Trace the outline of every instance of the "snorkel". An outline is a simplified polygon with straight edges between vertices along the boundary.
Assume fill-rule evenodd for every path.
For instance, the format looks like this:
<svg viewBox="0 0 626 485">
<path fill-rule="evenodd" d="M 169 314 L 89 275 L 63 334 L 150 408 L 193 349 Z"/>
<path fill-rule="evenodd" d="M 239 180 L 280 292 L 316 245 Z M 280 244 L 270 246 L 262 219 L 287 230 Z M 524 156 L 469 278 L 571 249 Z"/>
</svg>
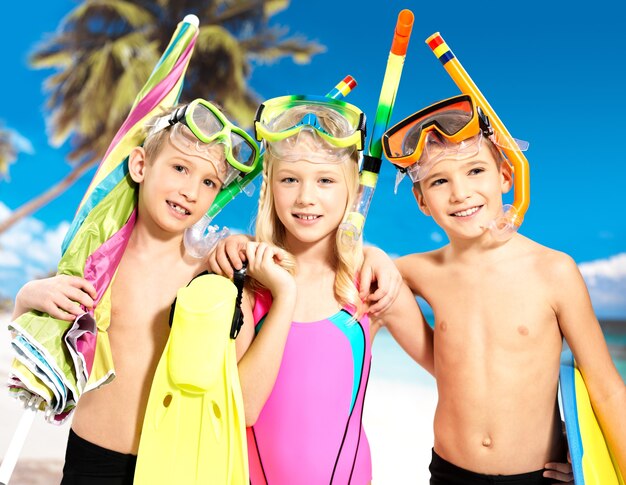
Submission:
<svg viewBox="0 0 626 485">
<path fill-rule="evenodd" d="M 347 246 L 354 246 L 361 237 L 369 208 L 377 182 L 382 160 L 382 148 L 381 139 L 389 124 L 395 99 L 401 76 L 415 15 L 409 9 L 403 9 L 398 16 L 381 90 L 368 150 L 363 156 L 362 166 L 359 178 L 359 189 L 351 210 L 339 227 L 340 241 Z"/>
<path fill-rule="evenodd" d="M 238 177 L 223 188 L 216 197 L 212 205 L 199 221 L 185 231 L 184 236 L 184 242 L 186 250 L 191 256 L 200 259 L 204 258 L 212 249 L 218 241 L 229 234 L 228 228 L 224 227 L 220 230 L 217 225 L 211 225 L 212 221 L 223 208 L 242 192 L 251 197 L 255 187 L 250 183 L 263 170 L 263 152 L 261 158 L 254 169 L 243 177 Z M 333 88 L 326 96 L 331 99 L 340 99 L 348 95 L 357 84 L 354 78 L 348 75 Z"/>
<path fill-rule="evenodd" d="M 495 132 L 503 142 L 497 144 L 506 157 L 513 169 L 515 177 L 514 188 L 514 201 L 512 205 L 505 205 L 503 215 L 490 223 L 489 228 L 495 239 L 505 240 L 511 237 L 518 229 L 522 223 L 529 204 L 529 164 L 522 151 L 512 147 L 517 147 L 517 143 L 510 134 L 491 106 L 438 32 L 427 38 L 426 42 L 452 79 L 463 93 L 472 95 L 487 116 Z"/>
<path fill-rule="evenodd" d="M 337 84 L 334 88 L 325 95 L 327 98 L 334 99 L 339 99 L 339 100 L 348 95 L 357 84 L 356 80 L 351 76 L 347 75 L 344 79 Z"/>
</svg>

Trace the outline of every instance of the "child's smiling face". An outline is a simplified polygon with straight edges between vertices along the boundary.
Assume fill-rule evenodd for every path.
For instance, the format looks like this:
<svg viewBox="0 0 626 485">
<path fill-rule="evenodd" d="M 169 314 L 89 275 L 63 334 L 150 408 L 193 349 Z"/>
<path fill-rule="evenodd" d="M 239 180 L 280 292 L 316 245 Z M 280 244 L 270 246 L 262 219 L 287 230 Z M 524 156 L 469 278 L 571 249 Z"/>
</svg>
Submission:
<svg viewBox="0 0 626 485">
<path fill-rule="evenodd" d="M 504 162 L 502 170 L 488 144 L 483 143 L 476 155 L 470 158 L 459 160 L 455 157 L 444 156 L 434 164 L 426 177 L 413 190 L 420 209 L 427 215 L 432 216 L 435 221 L 446 233 L 451 240 L 455 236 L 463 239 L 477 237 L 483 234 L 491 222 L 502 213 L 502 195 L 511 188 L 511 180 L 509 171 Z"/>
<path fill-rule="evenodd" d="M 148 218 L 165 232 L 181 233 L 200 219 L 210 207 L 222 186 L 216 166 L 226 165 L 222 148 L 218 145 L 214 151 L 187 153 L 176 148 L 168 139 L 153 160 L 147 161 L 143 149 L 136 149 L 128 160 L 132 178 L 140 184 L 139 197 L 139 209 L 140 217 Z"/>
</svg>

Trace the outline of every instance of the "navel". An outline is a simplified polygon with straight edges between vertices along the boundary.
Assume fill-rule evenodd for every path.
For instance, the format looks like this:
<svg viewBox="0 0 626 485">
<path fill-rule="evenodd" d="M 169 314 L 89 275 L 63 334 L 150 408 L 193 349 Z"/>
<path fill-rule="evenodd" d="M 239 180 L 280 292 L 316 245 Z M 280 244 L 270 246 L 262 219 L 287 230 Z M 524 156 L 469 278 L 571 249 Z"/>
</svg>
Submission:
<svg viewBox="0 0 626 485">
<path fill-rule="evenodd" d="M 519 325 L 517 329 L 520 335 L 521 334 L 523 336 L 527 336 L 529 333 L 529 328 L 523 325 Z"/>
<path fill-rule="evenodd" d="M 492 442 L 491 438 L 487 436 L 482 441 L 482 446 L 488 448 L 489 448 L 492 446 Z"/>
</svg>

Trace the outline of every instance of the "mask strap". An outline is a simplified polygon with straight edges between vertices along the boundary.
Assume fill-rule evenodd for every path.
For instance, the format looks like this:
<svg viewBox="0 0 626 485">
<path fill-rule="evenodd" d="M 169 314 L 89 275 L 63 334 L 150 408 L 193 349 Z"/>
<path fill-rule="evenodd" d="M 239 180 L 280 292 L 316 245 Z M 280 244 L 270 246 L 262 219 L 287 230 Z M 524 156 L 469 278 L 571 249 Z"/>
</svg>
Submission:
<svg viewBox="0 0 626 485">
<path fill-rule="evenodd" d="M 240 270 L 234 271 L 233 282 L 237 289 L 237 295 L 234 313 L 231 325 L 230 336 L 231 339 L 235 339 L 237 336 L 244 322 L 241 306 L 247 265 L 245 263 Z"/>
</svg>

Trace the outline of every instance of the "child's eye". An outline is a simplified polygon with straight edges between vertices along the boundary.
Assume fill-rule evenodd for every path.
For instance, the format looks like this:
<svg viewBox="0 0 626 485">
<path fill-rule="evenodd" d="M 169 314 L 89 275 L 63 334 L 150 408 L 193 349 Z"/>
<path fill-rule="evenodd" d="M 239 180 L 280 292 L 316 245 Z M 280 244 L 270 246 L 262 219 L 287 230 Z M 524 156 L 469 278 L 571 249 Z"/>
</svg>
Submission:
<svg viewBox="0 0 626 485">
<path fill-rule="evenodd" d="M 322 178 L 318 181 L 322 184 L 330 184 L 334 183 L 334 180 L 329 178 Z"/>
<path fill-rule="evenodd" d="M 295 178 L 291 177 L 285 177 L 281 179 L 282 184 L 283 183 L 290 184 L 297 182 L 297 181 Z"/>
<path fill-rule="evenodd" d="M 481 173 L 485 171 L 483 168 L 474 168 L 470 170 L 468 174 L 471 175 L 476 175 Z"/>
<path fill-rule="evenodd" d="M 203 182 L 207 187 L 212 188 L 213 188 L 217 186 L 217 183 L 213 180 L 209 179 L 205 179 Z"/>
<path fill-rule="evenodd" d="M 175 165 L 173 166 L 174 170 L 175 170 L 180 173 L 184 173 L 186 168 L 181 165 Z"/>
<path fill-rule="evenodd" d="M 447 182 L 446 179 L 441 178 L 439 179 L 433 180 L 430 185 L 431 186 L 438 186 L 443 184 Z"/>
</svg>

